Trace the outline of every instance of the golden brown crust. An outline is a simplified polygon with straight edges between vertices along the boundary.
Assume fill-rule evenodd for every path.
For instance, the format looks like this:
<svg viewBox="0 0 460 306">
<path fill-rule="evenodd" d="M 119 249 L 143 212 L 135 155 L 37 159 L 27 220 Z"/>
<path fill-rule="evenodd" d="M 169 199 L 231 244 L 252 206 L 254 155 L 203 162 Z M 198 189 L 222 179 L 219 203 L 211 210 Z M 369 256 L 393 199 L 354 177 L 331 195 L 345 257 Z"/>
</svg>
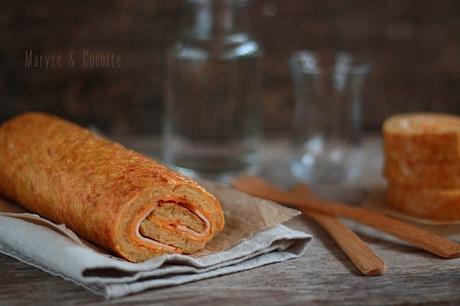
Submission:
<svg viewBox="0 0 460 306">
<path fill-rule="evenodd" d="M 207 232 L 198 237 L 187 232 L 175 229 L 175 234 L 202 246 L 224 226 L 223 213 L 217 200 L 200 186 L 193 181 L 140 154 L 98 136 L 69 122 L 50 115 L 38 113 L 27 113 L 9 120 L 0 127 L 0 192 L 17 201 L 27 208 L 57 222 L 64 223 L 83 237 L 132 261 L 140 261 L 166 252 L 177 251 L 185 251 L 159 243 L 155 244 L 153 240 L 139 235 L 139 226 L 155 208 L 160 201 L 182 203 L 209 221 Z"/>
<path fill-rule="evenodd" d="M 406 213 L 422 217 L 440 220 L 456 220 L 460 219 L 460 190 L 454 189 L 429 189 L 409 188 L 389 185 L 387 192 L 387 200 L 391 206 Z"/>
<path fill-rule="evenodd" d="M 451 115 L 440 114 L 417 113 L 392 116 L 386 120 L 383 125 L 384 149 L 387 157 L 394 160 L 412 162 L 460 162 L 460 117 Z"/>
<path fill-rule="evenodd" d="M 460 162 L 452 163 L 412 163 L 404 161 L 398 161 L 390 159 L 386 159 L 385 161 L 383 173 L 386 178 L 391 184 L 408 187 L 419 188 L 429 188 L 433 189 L 444 188 L 460 188 Z"/>
</svg>

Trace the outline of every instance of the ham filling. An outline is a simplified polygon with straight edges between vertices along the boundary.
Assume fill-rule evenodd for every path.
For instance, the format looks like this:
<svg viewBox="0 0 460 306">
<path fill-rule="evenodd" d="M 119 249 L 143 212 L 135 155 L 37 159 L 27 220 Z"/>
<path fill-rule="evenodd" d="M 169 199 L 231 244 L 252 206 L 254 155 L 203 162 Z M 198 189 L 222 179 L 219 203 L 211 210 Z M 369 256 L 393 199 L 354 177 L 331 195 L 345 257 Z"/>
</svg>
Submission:
<svg viewBox="0 0 460 306">
<path fill-rule="evenodd" d="M 180 252 L 180 249 L 170 245 L 161 242 L 154 239 L 143 236 L 140 231 L 141 223 L 147 220 L 152 213 L 154 219 L 163 227 L 168 229 L 185 233 L 189 236 L 200 238 L 205 237 L 209 235 L 210 227 L 210 223 L 207 217 L 206 217 L 198 210 L 185 203 L 170 201 L 162 201 L 155 207 L 152 210 L 148 211 L 140 218 L 135 230 L 136 237 L 145 244 L 170 252 Z M 181 216 L 188 221 L 191 221 L 184 225 L 180 217 Z"/>
</svg>

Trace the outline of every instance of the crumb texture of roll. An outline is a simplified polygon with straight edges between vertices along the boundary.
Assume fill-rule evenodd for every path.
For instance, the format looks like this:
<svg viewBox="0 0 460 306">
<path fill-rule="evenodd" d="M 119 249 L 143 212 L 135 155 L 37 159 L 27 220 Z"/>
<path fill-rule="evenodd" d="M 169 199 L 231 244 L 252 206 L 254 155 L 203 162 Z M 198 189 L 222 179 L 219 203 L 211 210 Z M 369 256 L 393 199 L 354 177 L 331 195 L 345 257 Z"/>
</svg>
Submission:
<svg viewBox="0 0 460 306">
<path fill-rule="evenodd" d="M 460 162 L 460 117 L 454 115 L 430 113 L 416 113 L 414 114 L 405 114 L 392 116 L 386 120 L 383 125 L 384 149 L 387 157 L 398 161 L 419 162 Z"/>
<path fill-rule="evenodd" d="M 219 201 L 195 182 L 138 153 L 92 133 L 88 130 L 54 116 L 42 113 L 24 113 L 0 125 L 0 192 L 30 210 L 58 223 L 63 223 L 82 237 L 132 262 L 140 262 L 165 253 L 193 253 L 199 251 L 224 225 L 224 217 Z"/>
<path fill-rule="evenodd" d="M 412 215 L 435 220 L 449 221 L 460 220 L 460 117 L 454 115 L 434 113 L 398 114 L 389 118 L 383 123 L 384 153 L 384 163 L 383 174 L 388 182 L 387 195 L 387 201 L 391 207 Z"/>
<path fill-rule="evenodd" d="M 451 188 L 452 189 L 460 188 L 460 162 L 450 163 L 410 163 L 403 161 L 402 162 L 390 159 L 386 159 L 385 161 L 383 173 L 386 179 L 395 185 L 416 188 L 447 189 Z"/>
<path fill-rule="evenodd" d="M 460 219 L 460 190 L 450 189 L 429 189 L 409 188 L 389 185 L 387 192 L 387 198 L 388 202 L 392 207 L 409 214 L 430 219 L 447 221 Z"/>
</svg>

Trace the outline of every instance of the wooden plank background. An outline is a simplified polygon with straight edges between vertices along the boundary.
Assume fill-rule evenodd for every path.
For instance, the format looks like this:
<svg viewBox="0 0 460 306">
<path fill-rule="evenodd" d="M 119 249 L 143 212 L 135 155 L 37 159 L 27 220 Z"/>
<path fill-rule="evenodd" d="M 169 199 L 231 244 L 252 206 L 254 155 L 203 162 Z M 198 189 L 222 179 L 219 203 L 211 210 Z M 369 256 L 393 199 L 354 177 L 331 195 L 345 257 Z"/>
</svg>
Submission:
<svg viewBox="0 0 460 306">
<path fill-rule="evenodd" d="M 34 1 L 3 1 L 0 5 L 0 120 L 29 109 L 52 111 L 84 124 L 95 124 L 105 131 L 124 133 L 138 132 L 159 133 L 162 113 L 165 63 L 164 58 L 165 51 L 177 36 L 184 14 L 184 6 L 181 0 L 122 0 L 80 1 L 56 0 Z M 430 110 L 460 113 L 460 92 L 457 87 L 460 82 L 460 2 L 452 0 L 288 0 L 254 0 L 251 9 L 251 21 L 254 34 L 258 37 L 266 52 L 264 68 L 265 78 L 265 92 L 263 96 L 265 129 L 269 132 L 289 132 L 292 113 L 293 95 L 287 68 L 287 60 L 294 51 L 305 48 L 320 50 L 346 50 L 358 53 L 369 58 L 375 68 L 365 88 L 364 103 L 364 128 L 377 129 L 385 117 L 391 113 L 419 110 Z M 95 52 L 112 52 L 122 56 L 122 67 L 118 69 L 26 69 L 24 65 L 25 50 L 32 50 L 39 53 L 65 53 L 72 49 L 79 53 L 83 48 Z"/>
</svg>

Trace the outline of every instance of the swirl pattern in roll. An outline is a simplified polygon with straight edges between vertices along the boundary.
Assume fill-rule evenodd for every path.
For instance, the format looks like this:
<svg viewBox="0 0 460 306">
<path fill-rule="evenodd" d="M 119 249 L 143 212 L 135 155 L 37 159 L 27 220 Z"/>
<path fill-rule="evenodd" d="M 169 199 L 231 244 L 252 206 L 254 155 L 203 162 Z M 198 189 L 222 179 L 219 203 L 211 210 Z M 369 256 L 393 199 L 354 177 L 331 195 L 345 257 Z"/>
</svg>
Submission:
<svg viewBox="0 0 460 306">
<path fill-rule="evenodd" d="M 224 225 L 224 217 L 220 204 L 216 198 L 195 182 L 140 154 L 99 136 L 68 121 L 43 113 L 24 113 L 0 125 L 0 193 L 14 200 L 29 210 L 58 223 L 63 223 L 82 237 L 132 262 L 138 262 L 167 253 L 194 253 L 202 249 L 205 245 Z"/>
</svg>

